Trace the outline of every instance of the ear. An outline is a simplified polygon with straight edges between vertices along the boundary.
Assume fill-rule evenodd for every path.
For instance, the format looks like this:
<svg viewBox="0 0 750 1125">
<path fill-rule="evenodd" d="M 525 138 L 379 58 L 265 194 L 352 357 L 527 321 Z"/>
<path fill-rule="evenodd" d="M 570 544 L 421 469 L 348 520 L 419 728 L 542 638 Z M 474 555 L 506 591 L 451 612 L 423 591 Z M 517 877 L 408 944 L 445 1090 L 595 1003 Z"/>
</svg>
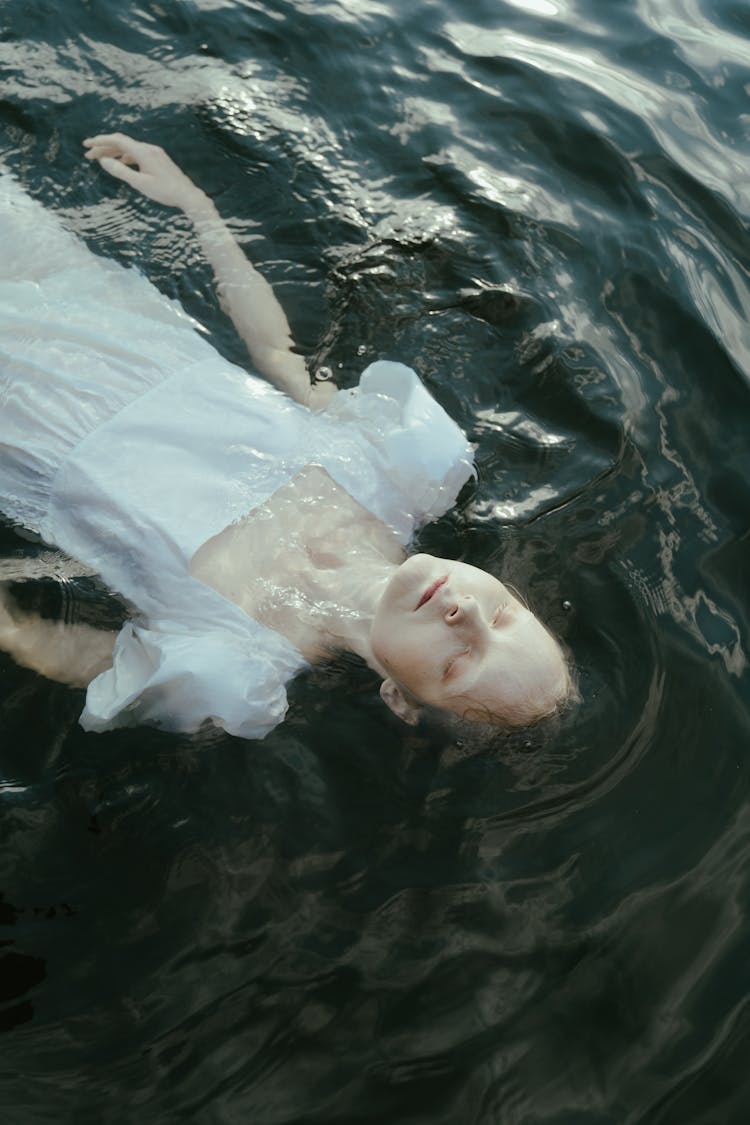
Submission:
<svg viewBox="0 0 750 1125">
<path fill-rule="evenodd" d="M 416 725 L 419 719 L 419 708 L 410 703 L 405 697 L 395 682 L 387 677 L 382 683 L 380 689 L 380 696 L 386 704 L 397 716 L 410 725 Z"/>
</svg>

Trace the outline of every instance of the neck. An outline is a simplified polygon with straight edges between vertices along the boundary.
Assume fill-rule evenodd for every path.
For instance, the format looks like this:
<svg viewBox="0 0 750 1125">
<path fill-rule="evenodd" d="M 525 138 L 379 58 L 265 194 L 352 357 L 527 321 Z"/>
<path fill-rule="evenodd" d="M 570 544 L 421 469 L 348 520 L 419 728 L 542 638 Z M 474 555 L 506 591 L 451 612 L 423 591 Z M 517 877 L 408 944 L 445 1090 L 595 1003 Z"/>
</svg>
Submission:
<svg viewBox="0 0 750 1125">
<path fill-rule="evenodd" d="M 398 564 L 376 555 L 349 559 L 345 565 L 335 569 L 316 572 L 312 579 L 315 585 L 314 602 L 310 610 L 315 623 L 332 647 L 352 652 L 358 655 L 375 670 L 383 674 L 372 652 L 370 635 L 376 610 L 387 584 L 398 568 Z"/>
<path fill-rule="evenodd" d="M 404 553 L 390 529 L 366 511 L 317 466 L 309 466 L 262 505 L 203 545 L 191 560 L 191 573 L 243 608 L 250 615 L 288 638 L 311 663 L 324 658 L 331 649 L 345 649 L 362 657 L 375 671 L 382 672 L 371 650 L 370 633 L 378 604 L 387 584 L 404 559 Z"/>
</svg>

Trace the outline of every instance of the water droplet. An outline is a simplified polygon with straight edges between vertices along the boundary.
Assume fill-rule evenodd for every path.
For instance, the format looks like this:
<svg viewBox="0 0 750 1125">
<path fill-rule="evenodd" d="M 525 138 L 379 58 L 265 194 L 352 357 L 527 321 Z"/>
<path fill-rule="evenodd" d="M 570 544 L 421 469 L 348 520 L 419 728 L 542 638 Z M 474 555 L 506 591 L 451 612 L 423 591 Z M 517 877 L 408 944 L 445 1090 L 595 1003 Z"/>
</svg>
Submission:
<svg viewBox="0 0 750 1125">
<path fill-rule="evenodd" d="M 365 344 L 360 344 L 357 349 L 357 355 L 362 356 L 366 354 L 367 348 Z"/>
<path fill-rule="evenodd" d="M 562 603 L 562 607 L 563 611 L 567 612 L 571 611 L 573 607 L 571 601 L 565 599 Z"/>
</svg>

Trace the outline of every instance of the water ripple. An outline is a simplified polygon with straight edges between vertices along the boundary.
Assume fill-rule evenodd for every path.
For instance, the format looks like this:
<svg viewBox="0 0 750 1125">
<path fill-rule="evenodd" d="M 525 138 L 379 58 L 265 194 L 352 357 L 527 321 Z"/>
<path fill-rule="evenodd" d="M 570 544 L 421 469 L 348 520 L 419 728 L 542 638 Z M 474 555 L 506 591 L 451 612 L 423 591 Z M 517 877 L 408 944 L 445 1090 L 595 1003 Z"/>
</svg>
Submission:
<svg viewBox="0 0 750 1125">
<path fill-rule="evenodd" d="M 656 146 L 682 168 L 742 212 L 748 212 L 750 197 L 745 158 L 719 139 L 702 115 L 701 103 L 692 93 L 655 82 L 631 69 L 618 65 L 602 51 L 591 46 L 577 49 L 531 38 L 506 29 L 477 29 L 475 25 L 449 20 L 443 29 L 454 46 L 464 57 L 507 60 L 536 69 L 543 75 L 574 82 L 597 94 L 606 103 L 613 103 L 649 126 Z"/>
</svg>

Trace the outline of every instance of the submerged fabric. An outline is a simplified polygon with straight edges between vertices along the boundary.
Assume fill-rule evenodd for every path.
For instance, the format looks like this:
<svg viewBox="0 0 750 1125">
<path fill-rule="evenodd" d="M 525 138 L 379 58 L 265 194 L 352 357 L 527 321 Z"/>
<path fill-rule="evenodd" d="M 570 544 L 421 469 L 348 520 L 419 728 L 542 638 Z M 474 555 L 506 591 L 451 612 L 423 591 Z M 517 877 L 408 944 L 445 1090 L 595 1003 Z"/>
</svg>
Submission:
<svg viewBox="0 0 750 1125">
<path fill-rule="evenodd" d="M 222 358 L 198 333 L 189 317 L 138 273 L 94 256 L 7 176 L 0 179 L 0 236 L 6 257 L 0 291 L 0 509 L 98 571 L 104 580 L 136 606 L 139 614 L 117 637 L 113 667 L 92 681 L 81 720 L 86 729 L 103 730 L 126 723 L 151 722 L 173 730 L 193 731 L 209 718 L 236 735 L 260 738 L 282 719 L 287 707 L 285 685 L 305 663 L 295 646 L 188 573 L 191 557 L 204 542 L 261 504 L 308 464 L 319 464 L 364 507 L 393 528 L 404 545 L 419 525 L 446 512 L 472 471 L 472 451 L 463 434 L 405 365 L 382 361 L 368 367 L 355 390 L 337 392 L 326 411 L 316 415 Z"/>
</svg>

